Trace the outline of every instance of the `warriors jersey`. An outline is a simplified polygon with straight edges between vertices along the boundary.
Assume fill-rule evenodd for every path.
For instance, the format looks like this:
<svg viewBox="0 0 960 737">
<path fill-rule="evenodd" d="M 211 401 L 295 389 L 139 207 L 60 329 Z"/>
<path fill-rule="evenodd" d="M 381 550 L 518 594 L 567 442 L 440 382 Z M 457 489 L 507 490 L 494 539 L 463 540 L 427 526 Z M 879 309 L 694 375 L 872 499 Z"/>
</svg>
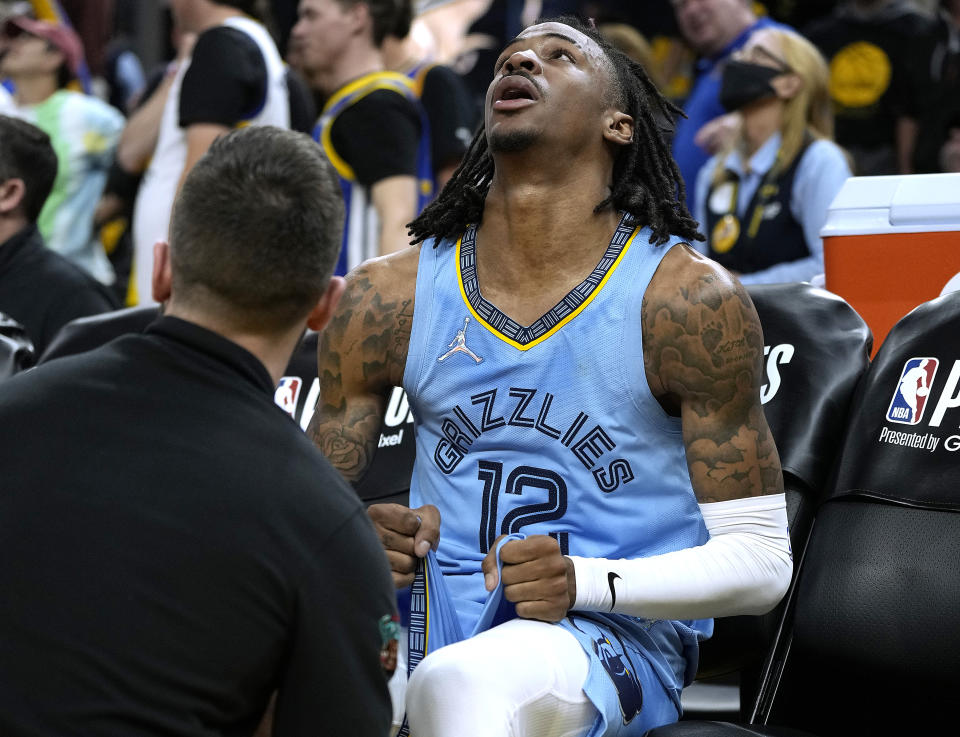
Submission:
<svg viewBox="0 0 960 737">
<path fill-rule="evenodd" d="M 414 84 L 407 76 L 394 72 L 382 71 L 367 74 L 336 91 L 327 101 L 313 133 L 313 138 L 319 142 L 338 173 L 346 207 L 346 214 L 341 251 L 335 273 L 342 275 L 362 262 L 379 254 L 379 218 L 371 200 L 370 187 L 360 182 L 351 164 L 338 153 L 333 144 L 333 126 L 338 116 L 351 106 L 377 90 L 393 91 L 411 101 L 419 112 L 421 132 L 417 150 L 417 166 L 418 191 L 417 214 L 434 197 L 433 174 L 430 152 L 429 123 L 417 96 Z M 376 142 L 372 142 L 371 148 L 376 150 Z"/>
<path fill-rule="evenodd" d="M 521 326 L 484 299 L 476 276 L 476 229 L 471 226 L 459 241 L 427 241 L 421 246 L 414 317 L 404 381 L 416 422 L 417 451 L 409 505 L 435 504 L 443 517 L 437 559 L 464 633 L 473 630 L 487 596 L 479 566 L 499 534 L 545 534 L 556 538 L 564 554 L 615 559 L 644 557 L 704 544 L 708 537 L 690 481 L 679 419 L 668 416 L 651 393 L 645 377 L 641 333 L 641 304 L 647 285 L 665 253 L 679 240 L 654 247 L 648 228 L 635 228 L 626 217 L 620 224 L 593 273 L 532 325 Z M 651 622 L 621 615 L 591 615 L 616 628 L 616 635 L 641 644 L 667 691 L 677 694 L 696 666 L 696 640 L 712 632 L 712 622 Z"/>
</svg>

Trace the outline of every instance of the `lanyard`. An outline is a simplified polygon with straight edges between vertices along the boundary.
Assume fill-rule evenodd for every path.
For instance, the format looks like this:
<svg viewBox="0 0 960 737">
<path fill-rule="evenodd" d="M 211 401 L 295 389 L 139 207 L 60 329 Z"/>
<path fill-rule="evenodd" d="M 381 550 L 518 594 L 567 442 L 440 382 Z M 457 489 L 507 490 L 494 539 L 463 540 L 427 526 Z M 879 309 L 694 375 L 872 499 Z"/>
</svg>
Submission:
<svg viewBox="0 0 960 737">
<path fill-rule="evenodd" d="M 714 251 L 721 254 L 730 251 L 738 241 L 741 233 L 741 223 L 736 214 L 740 180 L 735 174 L 733 180 L 726 180 L 730 185 L 730 201 L 725 214 L 720 218 L 711 231 L 711 246 Z M 776 181 L 780 173 L 782 148 L 777 154 L 774 164 L 763 177 L 755 195 L 756 204 L 751 213 L 746 236 L 751 240 L 755 238 L 763 219 L 764 212 L 769 201 L 779 193 L 779 186 Z"/>
</svg>

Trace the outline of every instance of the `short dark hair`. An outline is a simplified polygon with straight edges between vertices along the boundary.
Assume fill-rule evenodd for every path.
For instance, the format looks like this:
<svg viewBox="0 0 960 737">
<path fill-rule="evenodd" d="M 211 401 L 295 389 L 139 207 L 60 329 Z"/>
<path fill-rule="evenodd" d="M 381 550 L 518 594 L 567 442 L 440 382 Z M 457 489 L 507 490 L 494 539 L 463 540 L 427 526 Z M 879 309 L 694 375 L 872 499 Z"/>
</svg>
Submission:
<svg viewBox="0 0 960 737">
<path fill-rule="evenodd" d="M 696 223 L 685 206 L 686 190 L 669 145 L 669 134 L 675 117 L 684 113 L 663 97 L 639 62 L 632 60 L 603 37 L 596 28 L 571 15 L 549 20 L 570 26 L 591 39 L 600 47 L 610 64 L 609 72 L 613 101 L 634 120 L 633 142 L 619 148 L 614 163 L 611 194 L 595 207 L 595 213 L 609 207 L 629 213 L 637 224 L 650 226 L 655 244 L 663 244 L 674 234 L 688 241 L 703 240 Z M 435 235 L 438 239 L 454 237 L 463 232 L 467 224 L 481 222 L 485 200 L 494 172 L 494 162 L 488 148 L 485 129 L 482 123 L 461 163 L 439 195 L 408 227 L 415 243 Z"/>
<path fill-rule="evenodd" d="M 174 205 L 170 232 L 174 296 L 180 302 L 198 304 L 231 323 L 257 330 L 283 329 L 307 314 L 325 290 L 340 251 L 344 217 L 344 206 L 338 178 L 320 146 L 305 134 L 269 126 L 252 126 L 233 131 L 217 139 L 191 170 Z"/>
<path fill-rule="evenodd" d="M 342 6 L 349 7 L 362 3 L 367 6 L 372 21 L 373 39 L 375 46 L 380 47 L 387 35 L 393 33 L 397 23 L 397 19 L 402 9 L 400 0 L 338 0 Z"/>
<path fill-rule="evenodd" d="M 398 0 L 397 5 L 397 10 L 392 28 L 388 35 L 389 35 L 401 40 L 406 38 L 409 34 L 411 30 L 413 18 L 413 13 L 412 0 Z"/>
<path fill-rule="evenodd" d="M 23 181 L 25 191 L 21 206 L 25 217 L 31 222 L 36 221 L 44 204 L 52 189 L 58 168 L 58 161 L 49 137 L 45 132 L 30 123 L 14 118 L 0 115 L 0 182 L 18 178 Z"/>
</svg>

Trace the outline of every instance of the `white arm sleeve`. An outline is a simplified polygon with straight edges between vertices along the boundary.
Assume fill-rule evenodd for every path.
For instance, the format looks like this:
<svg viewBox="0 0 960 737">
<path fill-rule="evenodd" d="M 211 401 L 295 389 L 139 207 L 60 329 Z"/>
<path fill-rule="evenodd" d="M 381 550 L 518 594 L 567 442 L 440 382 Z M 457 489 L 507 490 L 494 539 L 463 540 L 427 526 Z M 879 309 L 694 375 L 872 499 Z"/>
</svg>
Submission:
<svg viewBox="0 0 960 737">
<path fill-rule="evenodd" d="M 703 545 L 645 558 L 613 560 L 570 556 L 575 571 L 576 599 L 573 609 L 619 613 L 652 619 L 696 619 L 747 614 L 764 614 L 775 606 L 789 587 L 793 565 L 786 514 L 785 495 L 781 493 L 699 505 L 711 538 Z"/>
</svg>

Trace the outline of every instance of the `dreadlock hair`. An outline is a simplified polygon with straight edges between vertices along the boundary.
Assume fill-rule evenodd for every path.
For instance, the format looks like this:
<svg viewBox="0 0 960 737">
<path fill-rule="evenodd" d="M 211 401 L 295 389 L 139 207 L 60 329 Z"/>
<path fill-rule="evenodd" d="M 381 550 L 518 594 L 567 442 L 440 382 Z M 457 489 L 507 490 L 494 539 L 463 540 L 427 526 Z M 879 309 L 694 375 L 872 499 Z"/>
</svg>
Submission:
<svg viewBox="0 0 960 737">
<path fill-rule="evenodd" d="M 672 121 L 683 112 L 662 96 L 641 65 L 613 46 L 594 28 L 575 17 L 564 16 L 551 20 L 571 27 L 595 41 L 606 55 L 614 72 L 612 82 L 615 103 L 634 120 L 634 135 L 631 144 L 620 147 L 614 163 L 612 188 L 609 196 L 593 208 L 596 214 L 609 207 L 629 213 L 636 222 L 649 225 L 653 232 L 652 242 L 659 245 L 676 235 L 687 240 L 703 240 L 696 223 L 685 206 L 686 192 L 683 181 L 664 136 L 664 130 L 672 128 Z M 438 239 L 459 236 L 468 224 L 481 222 L 486 197 L 495 169 L 482 122 L 460 165 L 435 201 L 429 204 L 408 226 L 414 244 L 434 235 Z"/>
</svg>

